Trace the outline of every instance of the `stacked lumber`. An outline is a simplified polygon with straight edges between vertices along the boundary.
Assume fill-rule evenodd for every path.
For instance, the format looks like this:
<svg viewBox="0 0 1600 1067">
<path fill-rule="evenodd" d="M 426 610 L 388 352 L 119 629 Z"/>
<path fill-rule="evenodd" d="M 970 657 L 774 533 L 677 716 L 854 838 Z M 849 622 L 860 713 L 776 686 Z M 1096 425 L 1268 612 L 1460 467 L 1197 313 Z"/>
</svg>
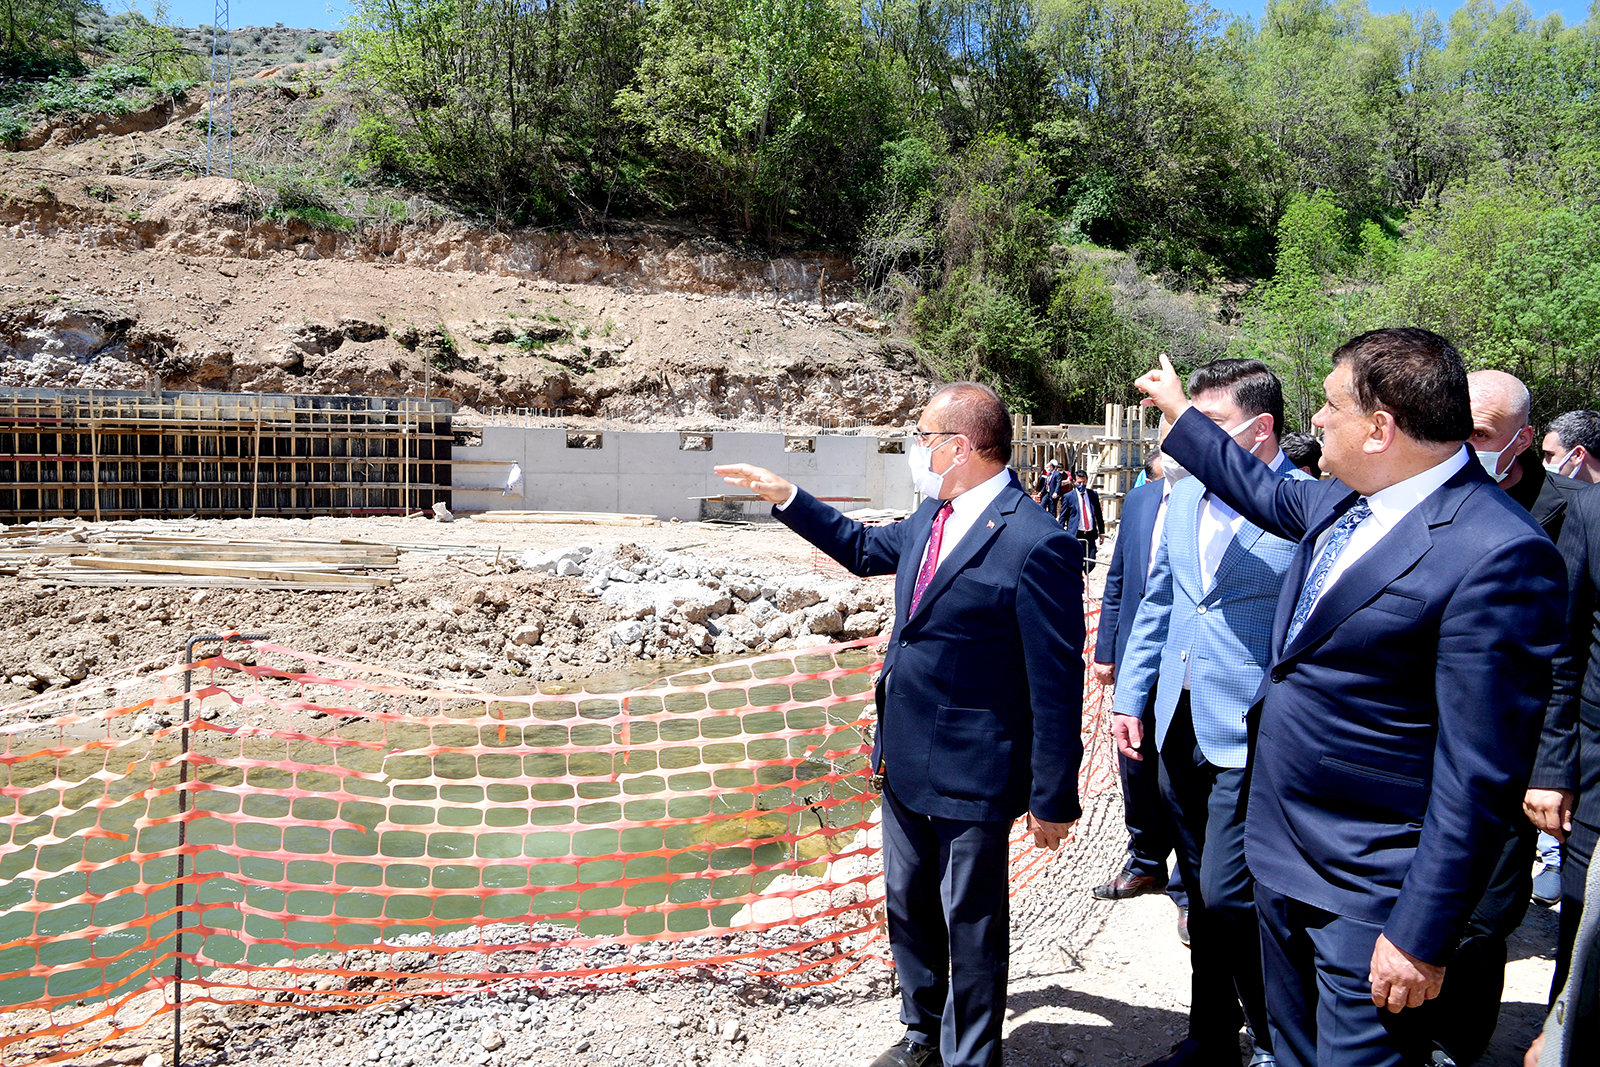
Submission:
<svg viewBox="0 0 1600 1067">
<path fill-rule="evenodd" d="M 660 525 L 659 519 L 653 515 L 617 513 L 555 511 L 528 511 L 497 510 L 477 514 L 472 516 L 475 521 L 486 522 L 562 524 L 639 527 Z"/>
<path fill-rule="evenodd" d="M 241 540 L 183 536 L 166 531 L 150 532 L 124 527 L 87 533 L 82 526 L 59 530 L 33 531 L 67 536 L 27 538 L 25 543 L 0 542 L 0 567 L 34 580 L 74 586 L 153 586 L 258 588 L 331 591 L 388 587 L 393 579 L 378 572 L 398 570 L 399 549 L 393 546 L 283 540 Z"/>
</svg>

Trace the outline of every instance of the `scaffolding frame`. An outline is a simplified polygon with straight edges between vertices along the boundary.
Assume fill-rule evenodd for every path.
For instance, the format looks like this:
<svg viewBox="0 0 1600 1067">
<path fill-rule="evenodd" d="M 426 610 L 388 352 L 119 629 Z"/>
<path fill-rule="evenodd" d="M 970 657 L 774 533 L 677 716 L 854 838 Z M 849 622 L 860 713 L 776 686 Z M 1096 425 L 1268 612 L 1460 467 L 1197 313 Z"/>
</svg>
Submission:
<svg viewBox="0 0 1600 1067">
<path fill-rule="evenodd" d="M 99 520 L 185 516 L 216 518 L 344 516 L 411 513 L 450 503 L 453 410 L 449 400 L 279 394 L 163 393 L 81 389 L 0 391 L 0 524 L 73 517 Z"/>
</svg>

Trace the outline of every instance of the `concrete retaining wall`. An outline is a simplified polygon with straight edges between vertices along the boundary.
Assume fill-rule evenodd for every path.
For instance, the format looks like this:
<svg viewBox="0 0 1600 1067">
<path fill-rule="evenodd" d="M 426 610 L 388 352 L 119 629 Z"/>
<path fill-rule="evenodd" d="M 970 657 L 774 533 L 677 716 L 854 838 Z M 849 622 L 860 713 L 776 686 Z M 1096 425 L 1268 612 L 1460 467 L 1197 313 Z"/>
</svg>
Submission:
<svg viewBox="0 0 1600 1067">
<path fill-rule="evenodd" d="M 867 497 L 867 502 L 837 504 L 843 510 L 866 507 L 911 509 L 914 496 L 903 453 L 879 453 L 879 437 L 816 435 L 813 452 L 785 452 L 785 444 L 794 438 L 772 433 L 724 433 L 684 435 L 677 432 L 575 431 L 562 428 L 482 427 L 482 445 L 453 447 L 453 507 L 459 510 L 564 510 L 653 514 L 661 518 L 699 519 L 701 497 L 746 491 L 727 485 L 711 471 L 714 464 L 746 462 L 770 469 L 820 497 Z M 502 492 L 513 463 L 521 465 L 524 480 L 520 491 Z M 682 449 L 684 436 L 711 438 L 710 451 Z M 569 437 L 600 435 L 599 448 L 568 447 Z"/>
</svg>

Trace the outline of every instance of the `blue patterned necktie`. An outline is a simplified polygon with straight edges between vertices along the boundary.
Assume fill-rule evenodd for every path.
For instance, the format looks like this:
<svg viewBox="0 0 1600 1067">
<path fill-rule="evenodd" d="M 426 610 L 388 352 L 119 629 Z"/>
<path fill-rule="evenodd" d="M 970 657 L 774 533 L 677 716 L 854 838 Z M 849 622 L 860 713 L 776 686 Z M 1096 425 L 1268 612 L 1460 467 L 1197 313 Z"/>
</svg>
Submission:
<svg viewBox="0 0 1600 1067">
<path fill-rule="evenodd" d="M 1285 637 L 1285 647 L 1292 643 L 1304 625 L 1327 581 L 1330 572 L 1361 522 L 1372 514 L 1367 499 L 1363 497 L 1334 524 L 1331 533 L 1303 587 Z"/>
</svg>

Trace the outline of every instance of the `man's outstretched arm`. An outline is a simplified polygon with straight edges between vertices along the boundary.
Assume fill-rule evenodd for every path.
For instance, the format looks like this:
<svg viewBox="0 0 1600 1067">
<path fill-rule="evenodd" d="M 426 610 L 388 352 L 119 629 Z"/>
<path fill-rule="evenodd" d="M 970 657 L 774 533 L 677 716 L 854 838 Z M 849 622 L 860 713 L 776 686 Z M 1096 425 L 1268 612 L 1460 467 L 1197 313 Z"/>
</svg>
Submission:
<svg viewBox="0 0 1600 1067">
<path fill-rule="evenodd" d="M 1265 531 L 1290 541 L 1300 541 L 1308 530 L 1308 513 L 1322 494 L 1330 491 L 1324 483 L 1308 480 L 1287 480 L 1237 446 L 1233 440 L 1220 426 L 1191 408 L 1180 379 L 1167 356 L 1161 354 L 1161 366 L 1138 379 L 1134 385 L 1149 396 L 1142 405 L 1158 407 L 1173 425 L 1161 447 L 1234 510 Z"/>
<path fill-rule="evenodd" d="M 727 483 L 750 489 L 774 505 L 774 516 L 854 574 L 864 576 L 894 573 L 898 567 L 906 523 L 900 522 L 880 527 L 869 527 L 846 516 L 771 471 L 748 464 L 717 465 L 714 469 Z"/>
</svg>

